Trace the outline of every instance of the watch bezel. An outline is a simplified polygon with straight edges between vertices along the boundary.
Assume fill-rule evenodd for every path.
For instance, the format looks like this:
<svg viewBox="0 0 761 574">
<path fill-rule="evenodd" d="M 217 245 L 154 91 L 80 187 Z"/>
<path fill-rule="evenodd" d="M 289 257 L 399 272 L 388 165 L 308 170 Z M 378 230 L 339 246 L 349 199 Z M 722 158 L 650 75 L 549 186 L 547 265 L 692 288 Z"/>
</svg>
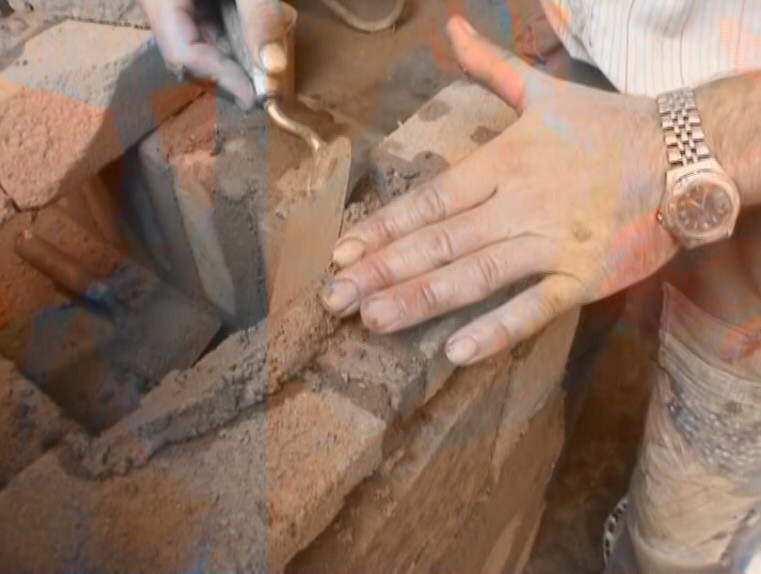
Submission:
<svg viewBox="0 0 761 574">
<path fill-rule="evenodd" d="M 659 220 L 689 248 L 721 240 L 732 235 L 740 209 L 740 197 L 736 186 L 733 182 L 714 160 L 707 160 L 693 165 L 675 169 L 670 171 L 667 184 L 670 192 L 666 194 L 658 214 Z M 693 231 L 684 229 L 679 222 L 675 211 L 679 198 L 696 185 L 707 185 L 715 185 L 726 191 L 732 205 L 731 213 L 726 222 L 715 229 L 703 232 Z"/>
</svg>

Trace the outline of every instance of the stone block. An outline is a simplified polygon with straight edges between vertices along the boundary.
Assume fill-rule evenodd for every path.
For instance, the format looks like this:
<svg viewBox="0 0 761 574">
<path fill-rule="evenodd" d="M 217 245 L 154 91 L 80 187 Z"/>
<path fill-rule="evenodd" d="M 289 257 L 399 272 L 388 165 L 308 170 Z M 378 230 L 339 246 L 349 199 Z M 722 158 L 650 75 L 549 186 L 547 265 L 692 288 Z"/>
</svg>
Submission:
<svg viewBox="0 0 761 574">
<path fill-rule="evenodd" d="M 20 474 L 0 496 L 0 563 L 11 572 L 97 571 L 102 573 L 203 571 L 214 572 L 258 572 L 282 570 L 286 562 L 328 525 L 338 511 L 346 494 L 380 465 L 383 423 L 347 400 L 329 392 L 317 394 L 306 391 L 285 398 L 266 409 L 252 410 L 229 427 L 192 442 L 173 446 L 156 457 L 150 466 L 123 476 L 87 482 L 63 452 L 44 457 Z"/>
<path fill-rule="evenodd" d="M 0 73 L 0 186 L 20 209 L 35 209 L 49 203 L 60 193 L 74 188 L 86 178 L 98 172 L 104 165 L 122 155 L 127 148 L 198 94 L 201 88 L 188 84 L 179 84 L 166 70 L 150 31 L 68 20 L 61 23 L 28 40 L 16 60 Z"/>
<path fill-rule="evenodd" d="M 15 475 L 61 441 L 68 434 L 78 430 L 78 426 L 63 415 L 60 409 L 41 391 L 18 372 L 13 364 L 4 359 L 0 359 L 0 489 Z"/>
<path fill-rule="evenodd" d="M 432 178 L 446 168 L 458 162 L 507 128 L 517 117 L 514 111 L 495 95 L 480 86 L 464 81 L 457 81 L 441 91 L 398 129 L 385 139 L 372 154 L 372 176 L 382 200 L 387 203 L 394 197 L 405 192 L 411 187 Z"/>
<path fill-rule="evenodd" d="M 147 28 L 149 24 L 141 7 L 139 0 L 9 0 L 11 7 L 18 13 L 23 14 L 31 12 L 42 13 L 47 21 L 51 21 L 68 18 L 110 24 L 119 24 Z"/>
</svg>

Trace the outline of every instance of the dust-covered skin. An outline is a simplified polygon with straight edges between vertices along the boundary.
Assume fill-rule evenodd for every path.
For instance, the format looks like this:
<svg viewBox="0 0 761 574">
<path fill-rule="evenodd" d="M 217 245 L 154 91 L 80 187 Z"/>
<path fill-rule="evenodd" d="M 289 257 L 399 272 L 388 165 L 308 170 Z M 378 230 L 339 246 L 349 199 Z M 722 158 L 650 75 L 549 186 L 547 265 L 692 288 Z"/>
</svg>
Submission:
<svg viewBox="0 0 761 574">
<path fill-rule="evenodd" d="M 522 115 L 516 123 L 458 165 L 353 227 L 338 242 L 333 258 L 343 269 L 323 293 L 324 304 L 334 313 L 345 316 L 359 310 L 368 328 L 383 333 L 400 330 L 451 310 L 480 300 L 503 287 L 530 276 L 542 279 L 502 306 L 457 331 L 448 341 L 447 355 L 456 364 L 470 364 L 529 337 L 564 311 L 620 291 L 656 271 L 679 250 L 676 241 L 655 219 L 663 191 L 666 157 L 655 104 L 651 99 L 617 95 L 557 80 L 531 68 L 478 36 L 462 18 L 453 18 L 448 29 L 456 57 L 463 69 L 494 91 Z"/>
</svg>

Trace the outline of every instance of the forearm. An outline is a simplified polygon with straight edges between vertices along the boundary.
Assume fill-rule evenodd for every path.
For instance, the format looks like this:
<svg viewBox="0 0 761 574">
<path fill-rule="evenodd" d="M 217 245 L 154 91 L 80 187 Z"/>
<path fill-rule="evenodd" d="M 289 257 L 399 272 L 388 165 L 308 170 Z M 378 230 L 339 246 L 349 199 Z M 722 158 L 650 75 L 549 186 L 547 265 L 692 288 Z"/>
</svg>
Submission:
<svg viewBox="0 0 761 574">
<path fill-rule="evenodd" d="M 761 70 L 718 80 L 702 86 L 696 90 L 696 97 L 704 127 L 706 142 L 718 161 L 736 183 L 741 194 L 743 209 L 753 206 L 761 205 Z"/>
</svg>

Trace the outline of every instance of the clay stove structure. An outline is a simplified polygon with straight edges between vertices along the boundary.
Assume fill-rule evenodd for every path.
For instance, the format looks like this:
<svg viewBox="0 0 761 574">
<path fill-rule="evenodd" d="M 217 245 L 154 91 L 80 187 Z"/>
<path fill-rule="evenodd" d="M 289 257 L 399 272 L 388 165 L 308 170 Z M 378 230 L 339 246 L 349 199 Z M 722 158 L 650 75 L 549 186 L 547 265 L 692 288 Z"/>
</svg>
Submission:
<svg viewBox="0 0 761 574">
<path fill-rule="evenodd" d="M 441 349 L 448 335 L 475 314 L 503 300 L 510 293 L 390 338 L 370 335 L 355 318 L 341 322 L 324 313 L 312 288 L 275 314 L 266 312 L 271 268 L 282 246 L 282 227 L 299 196 L 296 187 L 308 151 L 289 136 L 272 129 L 263 113 L 244 115 L 208 89 L 178 82 L 166 73 L 142 16 L 133 1 L 13 1 L 0 22 L 3 32 L 0 97 L 0 572 L 519 572 L 528 557 L 541 518 L 545 487 L 565 439 L 567 396 L 560 384 L 579 314 L 567 314 L 520 348 L 468 369 L 454 370 Z M 316 97 L 302 99 L 295 113 L 328 135 L 347 134 L 358 151 L 352 174 L 353 195 L 343 217 L 348 224 L 456 162 L 509 125 L 514 112 L 482 89 L 459 79 L 440 90 L 434 81 L 397 128 L 369 128 Z"/>
</svg>

